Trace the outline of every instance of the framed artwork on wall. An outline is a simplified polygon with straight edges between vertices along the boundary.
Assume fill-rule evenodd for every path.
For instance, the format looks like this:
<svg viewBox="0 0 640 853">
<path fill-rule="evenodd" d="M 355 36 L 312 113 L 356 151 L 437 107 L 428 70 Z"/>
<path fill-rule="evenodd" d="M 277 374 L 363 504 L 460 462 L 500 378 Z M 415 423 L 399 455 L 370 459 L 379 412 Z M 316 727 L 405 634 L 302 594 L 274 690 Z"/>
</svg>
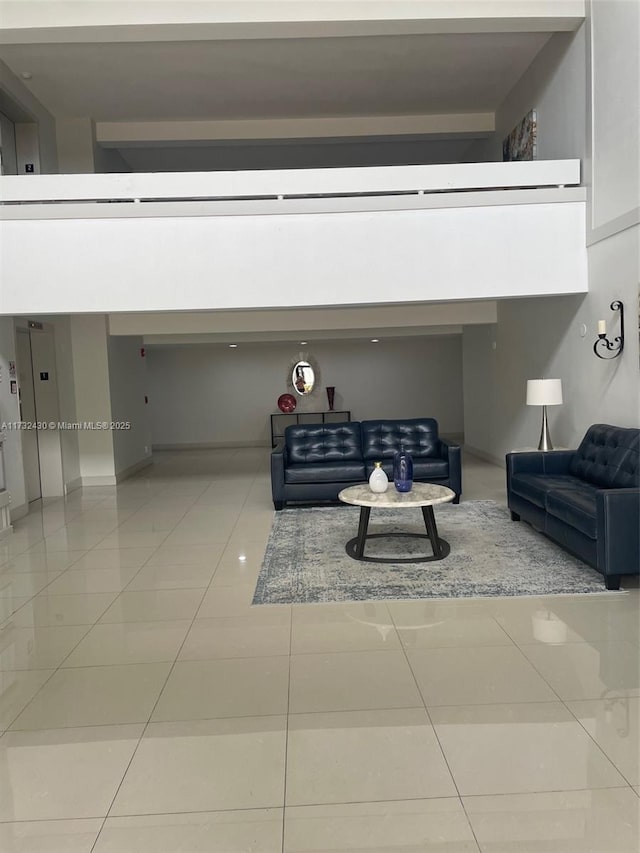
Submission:
<svg viewBox="0 0 640 853">
<path fill-rule="evenodd" d="M 535 160 L 537 156 L 537 111 L 533 108 L 513 129 L 503 141 L 503 161 L 518 161 Z"/>
</svg>

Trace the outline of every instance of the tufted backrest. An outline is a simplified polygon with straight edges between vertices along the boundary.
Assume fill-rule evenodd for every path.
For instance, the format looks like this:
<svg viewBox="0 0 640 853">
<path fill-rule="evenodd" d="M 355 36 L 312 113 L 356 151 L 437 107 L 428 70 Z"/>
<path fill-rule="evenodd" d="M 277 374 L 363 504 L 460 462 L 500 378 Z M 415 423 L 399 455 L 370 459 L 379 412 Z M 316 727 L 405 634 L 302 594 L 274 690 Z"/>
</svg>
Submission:
<svg viewBox="0 0 640 853">
<path fill-rule="evenodd" d="M 431 418 L 421 418 L 404 420 L 377 420 L 365 421 L 361 422 L 363 452 L 365 460 L 377 460 L 390 459 L 402 447 L 415 458 L 437 456 L 439 443 L 437 422 Z"/>
<path fill-rule="evenodd" d="M 345 422 L 343 423 L 333 423 L 305 424 L 288 426 L 285 430 L 285 441 L 287 449 L 289 464 L 299 464 L 313 462 L 336 461 L 362 461 L 360 422 Z"/>
<path fill-rule="evenodd" d="M 603 488 L 615 488 L 638 487 L 640 483 L 640 430 L 632 428 L 624 428 L 603 424 L 595 424 L 588 429 L 570 464 L 570 473 L 588 482 Z"/>
</svg>

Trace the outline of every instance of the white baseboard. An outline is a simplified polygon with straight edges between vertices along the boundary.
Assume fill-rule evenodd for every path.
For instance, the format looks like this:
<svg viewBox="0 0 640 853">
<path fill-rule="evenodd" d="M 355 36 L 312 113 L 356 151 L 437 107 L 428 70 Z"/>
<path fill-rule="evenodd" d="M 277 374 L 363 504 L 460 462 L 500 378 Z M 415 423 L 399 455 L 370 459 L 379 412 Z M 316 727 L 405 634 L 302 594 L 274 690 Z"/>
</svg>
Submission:
<svg viewBox="0 0 640 853">
<path fill-rule="evenodd" d="M 82 486 L 82 479 L 83 478 L 79 477 L 65 484 L 65 495 L 66 495 L 76 490 Z"/>
<path fill-rule="evenodd" d="M 81 483 L 82 487 L 101 486 L 107 486 L 116 485 L 117 481 L 115 475 L 109 475 L 107 476 L 81 477 Z"/>
<path fill-rule="evenodd" d="M 99 486 L 108 486 L 115 485 L 130 477 L 142 469 L 153 463 L 152 457 L 149 456 L 118 472 L 114 475 L 99 476 L 93 477 L 81 477 L 81 485 L 84 487 Z"/>
<path fill-rule="evenodd" d="M 221 442 L 189 443 L 161 444 L 153 444 L 151 448 L 155 451 L 197 450 L 204 449 L 235 449 L 265 447 L 272 447 L 269 440 L 264 441 L 243 441 Z"/>
<path fill-rule="evenodd" d="M 116 475 L 116 479 L 118 483 L 130 477 L 139 471 L 153 464 L 152 456 L 149 456 L 120 471 Z"/>
<path fill-rule="evenodd" d="M 10 508 L 10 514 L 12 523 L 28 515 L 29 513 L 29 507 L 27 503 Z"/>
</svg>

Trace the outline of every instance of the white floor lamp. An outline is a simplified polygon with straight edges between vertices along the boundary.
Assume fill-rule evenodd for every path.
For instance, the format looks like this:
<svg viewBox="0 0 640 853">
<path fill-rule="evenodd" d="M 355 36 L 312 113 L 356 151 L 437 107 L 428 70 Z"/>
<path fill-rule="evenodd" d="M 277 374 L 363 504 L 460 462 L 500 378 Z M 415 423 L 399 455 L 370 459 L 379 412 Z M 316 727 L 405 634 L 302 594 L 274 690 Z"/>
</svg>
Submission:
<svg viewBox="0 0 640 853">
<path fill-rule="evenodd" d="M 552 405 L 559 405 L 563 403 L 561 379 L 536 379 L 532 380 L 527 380 L 527 390 L 526 405 L 535 405 L 543 407 L 541 434 L 538 449 L 544 451 L 553 450 L 553 446 L 549 434 L 547 418 L 547 406 Z"/>
</svg>

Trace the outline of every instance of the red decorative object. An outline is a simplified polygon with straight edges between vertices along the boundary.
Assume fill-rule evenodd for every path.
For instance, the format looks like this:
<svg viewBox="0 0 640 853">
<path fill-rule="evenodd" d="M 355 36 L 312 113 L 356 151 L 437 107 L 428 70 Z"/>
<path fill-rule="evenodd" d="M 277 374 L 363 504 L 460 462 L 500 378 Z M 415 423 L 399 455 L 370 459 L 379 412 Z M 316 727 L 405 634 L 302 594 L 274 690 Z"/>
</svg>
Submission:
<svg viewBox="0 0 640 853">
<path fill-rule="evenodd" d="M 326 389 L 327 396 L 329 408 L 330 412 L 334 410 L 334 406 L 335 386 L 327 386 Z"/>
<path fill-rule="evenodd" d="M 277 401 L 278 408 L 284 413 L 290 413 L 294 411 L 296 407 L 296 400 L 294 396 L 290 394 L 286 393 L 280 396 Z"/>
</svg>

